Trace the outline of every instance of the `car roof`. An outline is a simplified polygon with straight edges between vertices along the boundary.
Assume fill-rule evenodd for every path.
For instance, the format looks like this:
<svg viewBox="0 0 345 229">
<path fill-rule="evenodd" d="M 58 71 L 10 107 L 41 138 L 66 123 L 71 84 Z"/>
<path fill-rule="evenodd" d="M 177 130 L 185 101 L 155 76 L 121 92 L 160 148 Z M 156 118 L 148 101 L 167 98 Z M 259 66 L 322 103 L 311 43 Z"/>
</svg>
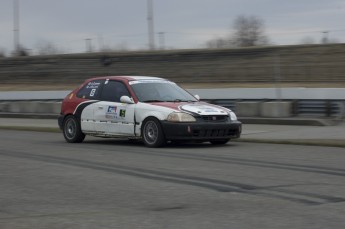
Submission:
<svg viewBox="0 0 345 229">
<path fill-rule="evenodd" d="M 87 80 L 87 81 L 101 79 L 107 79 L 112 80 L 110 79 L 115 79 L 120 80 L 118 79 L 131 81 L 136 80 L 165 80 L 167 79 L 157 77 L 147 76 L 102 76 L 100 77 L 95 77 Z"/>
</svg>

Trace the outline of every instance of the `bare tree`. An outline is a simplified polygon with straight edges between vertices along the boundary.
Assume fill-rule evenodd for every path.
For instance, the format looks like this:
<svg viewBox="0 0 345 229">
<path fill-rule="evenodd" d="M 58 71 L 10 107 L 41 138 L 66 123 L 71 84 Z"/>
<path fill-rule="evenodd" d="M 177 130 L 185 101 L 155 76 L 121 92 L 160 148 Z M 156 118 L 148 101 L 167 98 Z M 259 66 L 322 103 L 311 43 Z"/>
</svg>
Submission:
<svg viewBox="0 0 345 229">
<path fill-rule="evenodd" d="M 18 50 L 14 50 L 11 52 L 11 56 L 15 57 L 22 56 L 29 56 L 30 54 L 30 49 L 28 49 L 25 47 L 21 45 L 18 48 Z"/>
<path fill-rule="evenodd" d="M 129 49 L 127 44 L 124 40 L 123 42 L 119 43 L 114 46 L 107 45 L 103 45 L 103 47 L 98 51 L 105 52 L 125 52 L 129 51 Z"/>
<path fill-rule="evenodd" d="M 54 55 L 62 53 L 62 51 L 57 48 L 52 42 L 46 41 L 40 41 L 40 42 L 36 44 L 36 48 L 38 56 L 39 55 Z"/>
<path fill-rule="evenodd" d="M 263 20 L 255 16 L 248 16 L 240 15 L 235 19 L 233 27 L 234 27 L 234 31 L 235 31 L 232 37 L 232 41 L 233 41 L 235 46 L 241 47 L 245 47 L 263 45 L 268 44 L 268 39 L 266 35 L 264 33 L 264 24 Z"/>
<path fill-rule="evenodd" d="M 228 39 L 222 38 L 217 38 L 207 41 L 206 46 L 208 48 L 215 49 L 228 48 L 230 44 L 230 41 Z"/>
<path fill-rule="evenodd" d="M 264 24 L 263 20 L 255 16 L 245 16 L 241 15 L 236 18 L 233 25 L 234 29 L 234 33 L 232 35 L 222 38 L 217 38 L 210 40 L 206 43 L 206 48 L 223 48 L 240 47 L 244 47 L 264 45 L 269 44 L 268 39 L 264 32 Z"/>
<path fill-rule="evenodd" d="M 316 43 L 314 39 L 312 37 L 308 36 L 307 36 L 303 38 L 302 39 L 300 42 L 300 44 L 310 45 L 311 44 L 315 44 Z"/>
</svg>

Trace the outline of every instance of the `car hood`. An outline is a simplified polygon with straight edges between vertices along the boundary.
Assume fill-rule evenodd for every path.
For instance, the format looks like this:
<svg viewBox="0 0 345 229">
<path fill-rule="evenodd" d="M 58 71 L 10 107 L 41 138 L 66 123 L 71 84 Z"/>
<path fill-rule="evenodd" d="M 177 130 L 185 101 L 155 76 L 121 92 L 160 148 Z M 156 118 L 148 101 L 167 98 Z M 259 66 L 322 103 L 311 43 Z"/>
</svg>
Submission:
<svg viewBox="0 0 345 229">
<path fill-rule="evenodd" d="M 192 113 L 199 115 L 227 115 L 227 111 L 221 107 L 214 105 L 202 102 L 196 102 L 190 103 L 184 102 L 180 103 L 172 102 L 161 102 L 157 103 L 150 103 L 153 105 L 165 107 L 178 111 L 184 111 Z"/>
</svg>

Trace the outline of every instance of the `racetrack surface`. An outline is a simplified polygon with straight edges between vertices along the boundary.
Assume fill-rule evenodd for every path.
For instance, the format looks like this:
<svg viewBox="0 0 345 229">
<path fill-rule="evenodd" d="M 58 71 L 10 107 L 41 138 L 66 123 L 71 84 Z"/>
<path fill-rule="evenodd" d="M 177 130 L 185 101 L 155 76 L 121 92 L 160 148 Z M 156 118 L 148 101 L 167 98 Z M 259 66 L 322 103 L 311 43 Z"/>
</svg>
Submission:
<svg viewBox="0 0 345 229">
<path fill-rule="evenodd" d="M 67 144 L 60 133 L 49 133 L 22 131 L 0 130 L 0 228 L 167 228 L 345 228 L 345 153 L 344 148 L 231 142 L 224 146 L 213 146 L 209 144 L 194 144 L 172 145 L 158 149 L 145 148 L 142 143 L 124 140 L 104 139 L 87 137 L 83 144 Z"/>
</svg>

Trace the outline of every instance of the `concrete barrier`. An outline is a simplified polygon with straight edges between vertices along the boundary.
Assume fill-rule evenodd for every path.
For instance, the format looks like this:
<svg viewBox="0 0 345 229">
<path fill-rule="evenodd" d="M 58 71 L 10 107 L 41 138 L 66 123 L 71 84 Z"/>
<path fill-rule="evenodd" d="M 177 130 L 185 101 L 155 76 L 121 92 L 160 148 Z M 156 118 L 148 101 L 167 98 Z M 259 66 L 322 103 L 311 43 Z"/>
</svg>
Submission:
<svg viewBox="0 0 345 229">
<path fill-rule="evenodd" d="M 15 113 L 36 113 L 36 103 L 30 102 L 11 102 L 10 104 L 9 102 L 8 111 L 6 112 Z"/>
<path fill-rule="evenodd" d="M 36 105 L 36 112 L 39 113 L 48 113 L 59 114 L 61 109 L 61 102 L 37 102 Z"/>
<path fill-rule="evenodd" d="M 260 115 L 263 117 L 282 118 L 285 117 L 291 117 L 292 115 L 292 102 L 263 102 L 262 104 L 261 102 Z"/>
<path fill-rule="evenodd" d="M 6 112 L 8 109 L 9 103 L 7 102 L 1 102 L 0 105 L 0 112 Z"/>
<path fill-rule="evenodd" d="M 8 102 L 3 104 L 0 108 L 2 112 L 17 113 L 38 113 L 55 114 L 59 114 L 61 109 L 61 102 L 50 102 L 32 101 L 28 101 L 26 102 Z"/>
<path fill-rule="evenodd" d="M 256 117 L 260 116 L 260 114 L 261 102 L 238 102 L 235 104 L 236 108 L 236 114 L 241 117 Z"/>
<path fill-rule="evenodd" d="M 316 126 L 334 125 L 337 123 L 332 120 L 327 119 L 327 120 L 311 118 L 288 118 L 291 114 L 292 102 L 238 102 L 236 105 L 239 110 L 239 120 L 245 124 L 269 124 L 292 125 L 309 125 Z M 0 118 L 22 118 L 45 119 L 57 119 L 61 108 L 61 102 L 55 102 L 51 101 L 47 102 L 41 101 L 16 101 L 12 102 L 0 102 Z M 260 115 L 265 117 L 259 117 Z"/>
</svg>

